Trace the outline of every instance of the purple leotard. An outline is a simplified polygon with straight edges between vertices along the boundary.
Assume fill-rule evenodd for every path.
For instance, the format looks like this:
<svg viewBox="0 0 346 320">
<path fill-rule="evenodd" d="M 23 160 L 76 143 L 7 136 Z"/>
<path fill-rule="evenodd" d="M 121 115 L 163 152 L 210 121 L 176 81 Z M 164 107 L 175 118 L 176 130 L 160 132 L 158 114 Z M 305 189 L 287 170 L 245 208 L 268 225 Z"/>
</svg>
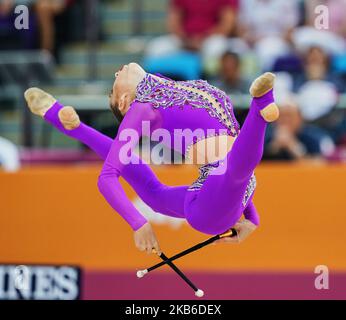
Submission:
<svg viewBox="0 0 346 320">
<path fill-rule="evenodd" d="M 241 130 L 234 116 L 231 102 L 224 92 L 201 80 L 181 82 L 146 74 L 145 78 L 139 83 L 135 100 L 131 105 L 119 128 L 117 136 L 114 141 L 82 123 L 79 127 L 73 130 L 65 130 L 59 121 L 58 112 L 63 106 L 57 102 L 45 115 L 45 119 L 65 134 L 82 142 L 91 148 L 105 161 L 98 182 L 99 189 L 109 203 L 128 223 L 135 231 L 148 222 L 133 205 L 124 192 L 118 179 L 121 175 L 133 188 L 146 204 L 156 211 L 169 216 L 185 218 L 192 227 L 201 232 L 208 234 L 218 234 L 226 231 L 236 223 L 244 212 L 245 217 L 258 226 L 259 220 L 257 212 L 252 200 L 256 182 L 253 172 L 262 157 L 265 131 L 267 124 L 258 112 L 274 101 L 272 90 L 260 98 L 253 98 L 248 116 Z M 143 129 L 143 121 L 150 126 L 149 134 L 160 128 L 172 133 L 169 145 L 185 154 L 194 143 L 208 136 L 224 134 L 237 137 L 231 150 L 224 160 L 201 166 L 199 178 L 189 186 L 166 186 L 160 182 L 150 168 L 132 152 L 140 137 Z M 195 135 L 189 136 L 179 145 L 174 145 L 177 129 L 195 131 Z M 126 139 L 128 132 L 136 133 L 131 140 Z M 123 150 L 128 150 L 125 154 L 127 162 L 123 162 Z M 223 174 L 214 174 L 218 169 Z"/>
</svg>

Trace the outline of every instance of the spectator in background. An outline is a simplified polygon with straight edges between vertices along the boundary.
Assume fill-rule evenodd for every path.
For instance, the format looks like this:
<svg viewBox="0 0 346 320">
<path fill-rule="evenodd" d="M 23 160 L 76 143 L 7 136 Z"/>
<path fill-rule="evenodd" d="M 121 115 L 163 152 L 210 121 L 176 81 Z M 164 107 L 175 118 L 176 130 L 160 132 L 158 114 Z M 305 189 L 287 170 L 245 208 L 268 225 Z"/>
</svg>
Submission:
<svg viewBox="0 0 346 320">
<path fill-rule="evenodd" d="M 201 0 L 197 2 L 194 0 L 172 0 L 168 15 L 168 19 L 169 31 L 174 35 L 178 37 L 184 47 L 188 49 L 199 51 L 202 47 L 202 43 L 209 37 L 215 35 L 228 36 L 235 31 L 236 21 L 236 6 L 234 0 L 216 0 L 212 2 L 205 0 Z"/>
<path fill-rule="evenodd" d="M 220 68 L 220 75 L 221 79 L 214 84 L 229 95 L 244 94 L 248 94 L 249 82 L 242 77 L 241 62 L 240 58 L 238 54 L 230 51 L 226 51 L 221 57 Z"/>
<path fill-rule="evenodd" d="M 75 0 L 36 0 L 35 6 L 40 32 L 40 45 L 41 49 L 47 50 L 53 54 L 55 53 L 55 46 L 56 32 L 55 17 L 63 13 Z"/>
<path fill-rule="evenodd" d="M 327 81 L 335 85 L 336 91 L 340 92 L 344 91 L 342 79 L 336 74 L 331 71 L 330 57 L 326 51 L 322 48 L 313 46 L 313 47 L 308 48 L 306 52 L 302 55 L 303 63 L 303 73 L 297 77 L 296 82 L 296 88 L 299 89 L 302 85 L 308 81 L 312 81 L 316 80 Z"/>
<path fill-rule="evenodd" d="M 278 121 L 270 127 L 266 136 L 266 141 L 265 154 L 267 159 L 298 160 L 309 158 L 316 158 L 330 156 L 334 150 L 334 144 L 328 133 L 319 127 L 304 123 L 297 103 L 293 97 L 289 97 L 280 104 L 280 117 Z"/>
<path fill-rule="evenodd" d="M 279 37 L 284 39 L 288 39 L 293 28 L 297 26 L 299 19 L 299 4 L 297 0 L 290 1 L 282 0 L 246 0 L 241 2 L 239 16 L 240 28 L 240 32 L 243 38 L 249 43 L 253 45 L 264 38 L 271 37 Z"/>
<path fill-rule="evenodd" d="M 21 49 L 33 49 L 40 48 L 48 51 L 57 57 L 56 38 L 56 29 L 64 27 L 61 25 L 57 26 L 56 18 L 62 15 L 70 5 L 71 6 L 75 0 L 1 0 L 0 5 L 0 37 L 6 39 L 5 44 L 1 43 L 0 45 L 0 49 L 12 49 L 16 50 Z M 16 17 L 14 13 L 14 5 L 24 4 L 30 8 L 30 13 L 35 13 L 30 16 L 30 26 L 29 30 L 16 30 L 14 27 L 14 21 Z M 38 37 L 40 41 L 36 41 Z"/>
<path fill-rule="evenodd" d="M 2 0 L 0 3 L 0 15 L 3 16 L 7 16 L 11 14 L 13 10 L 14 2 L 14 0 Z"/>
<path fill-rule="evenodd" d="M 329 74 L 330 67 L 329 58 L 329 57 L 321 48 L 317 47 L 311 47 L 306 54 L 305 59 L 304 58 L 305 62 L 303 65 L 305 66 L 305 76 L 307 80 L 322 80 L 326 78 Z"/>
<path fill-rule="evenodd" d="M 225 38 L 234 34 L 236 29 L 237 0 L 198 0 L 170 0 L 168 12 L 168 28 L 169 34 L 152 40 L 147 46 L 146 55 L 149 57 L 159 57 L 172 55 L 182 50 L 189 50 L 195 52 L 201 52 L 203 61 L 214 59 L 216 62 L 224 51 L 224 48 L 219 49 L 220 45 L 222 46 Z"/>
<path fill-rule="evenodd" d="M 300 18 L 300 8 L 298 0 L 246 0 L 241 2 L 239 13 L 239 34 L 255 51 L 259 59 L 260 67 L 264 70 L 268 70 L 272 68 L 276 58 L 289 53 L 291 49 L 291 34 L 293 29 L 298 25 Z"/>
<path fill-rule="evenodd" d="M 332 71 L 330 65 L 330 57 L 325 50 L 319 47 L 310 47 L 303 57 L 304 65 L 303 73 L 297 77 L 296 84 L 301 112 L 305 120 L 329 132 L 335 143 L 339 144 L 346 132 L 345 122 L 346 120 L 344 110 L 334 108 L 338 104 L 339 98 L 339 93 L 344 92 L 345 88 L 341 77 Z"/>
</svg>

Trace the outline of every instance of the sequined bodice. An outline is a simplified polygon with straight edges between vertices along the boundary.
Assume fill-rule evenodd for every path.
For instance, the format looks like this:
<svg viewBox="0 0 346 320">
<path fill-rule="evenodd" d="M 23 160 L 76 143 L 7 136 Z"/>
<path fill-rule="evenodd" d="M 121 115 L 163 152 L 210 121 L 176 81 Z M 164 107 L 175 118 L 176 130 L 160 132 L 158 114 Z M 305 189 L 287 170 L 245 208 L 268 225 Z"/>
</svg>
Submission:
<svg viewBox="0 0 346 320">
<path fill-rule="evenodd" d="M 216 119 L 227 131 L 227 134 L 234 137 L 239 134 L 239 125 L 234 115 L 232 105 L 229 97 L 222 91 L 203 80 L 181 81 L 176 81 L 156 76 L 147 73 L 145 77 L 138 85 L 137 90 L 136 100 L 145 103 L 150 103 L 154 108 L 163 109 L 174 107 L 179 107 L 182 113 L 182 117 L 187 116 L 184 113 L 184 106 L 188 105 L 195 109 L 204 109 L 210 117 L 211 121 L 208 123 L 201 123 L 204 127 L 213 128 L 213 124 Z"/>
<path fill-rule="evenodd" d="M 181 81 L 174 81 L 163 77 L 146 74 L 145 78 L 137 85 L 136 101 L 143 103 L 150 103 L 153 108 L 163 111 L 173 110 L 171 113 L 162 112 L 166 118 L 172 118 L 171 123 L 169 119 L 165 121 L 165 126 L 169 128 L 174 128 L 179 127 L 179 122 L 183 122 L 192 130 L 197 118 L 198 126 L 203 131 L 203 135 L 189 141 L 185 150 L 187 154 L 192 145 L 198 141 L 210 136 L 206 132 L 210 129 L 221 129 L 228 135 L 235 137 L 239 134 L 240 128 L 233 112 L 233 107 L 230 98 L 222 91 L 203 80 Z M 187 191 L 196 191 L 200 190 L 204 182 L 212 171 L 219 166 L 220 161 L 199 167 L 200 174 L 199 177 L 190 187 Z M 246 190 L 243 200 L 243 204 L 245 207 L 253 192 L 256 186 L 256 177 L 252 175 Z M 206 114 L 198 114 L 192 110 L 204 110 Z M 212 135 L 225 134 L 215 131 Z M 195 120 L 190 122 L 186 118 Z"/>
</svg>

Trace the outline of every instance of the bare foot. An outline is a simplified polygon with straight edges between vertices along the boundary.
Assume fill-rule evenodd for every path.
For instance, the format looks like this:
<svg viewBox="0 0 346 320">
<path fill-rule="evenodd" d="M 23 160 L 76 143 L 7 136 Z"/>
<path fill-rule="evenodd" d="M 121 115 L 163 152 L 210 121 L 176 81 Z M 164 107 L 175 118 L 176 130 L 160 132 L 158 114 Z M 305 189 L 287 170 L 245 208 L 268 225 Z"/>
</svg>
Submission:
<svg viewBox="0 0 346 320">
<path fill-rule="evenodd" d="M 26 90 L 24 94 L 26 100 L 29 108 L 31 112 L 42 117 L 43 117 L 50 108 L 54 105 L 57 100 L 52 96 L 44 91 L 38 88 L 31 88 Z M 80 121 L 79 117 L 74 108 L 68 106 L 63 108 L 59 111 L 58 116 L 60 121 L 63 125 L 66 130 L 72 130 L 76 128 L 80 125 Z"/>
<path fill-rule="evenodd" d="M 275 75 L 272 73 L 267 72 L 267 73 L 262 74 L 261 76 L 254 80 L 250 88 L 250 93 L 254 98 L 258 98 L 261 97 L 267 93 L 272 89 L 273 89 L 275 79 Z M 276 121 L 279 117 L 279 110 L 275 102 L 271 103 L 267 106 L 263 108 L 260 112 L 265 121 L 270 122 Z"/>
<path fill-rule="evenodd" d="M 60 110 L 58 115 L 61 122 L 66 130 L 72 130 L 77 128 L 80 124 L 80 120 L 78 115 L 74 108 L 69 106 L 66 106 Z"/>
<path fill-rule="evenodd" d="M 28 106 L 32 113 L 33 113 L 42 117 L 44 117 L 45 113 L 53 106 L 56 101 L 56 99 L 52 96 L 44 91 L 38 88 L 29 88 L 31 89 L 26 90 L 24 94 L 25 99 L 26 99 Z"/>
</svg>

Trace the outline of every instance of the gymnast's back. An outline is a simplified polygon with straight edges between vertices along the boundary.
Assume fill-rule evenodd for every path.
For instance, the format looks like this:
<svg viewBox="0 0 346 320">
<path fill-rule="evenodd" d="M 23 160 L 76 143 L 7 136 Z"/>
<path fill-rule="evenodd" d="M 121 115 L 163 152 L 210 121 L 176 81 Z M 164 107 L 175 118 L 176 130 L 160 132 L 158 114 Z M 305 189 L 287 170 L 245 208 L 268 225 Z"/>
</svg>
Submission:
<svg viewBox="0 0 346 320">
<path fill-rule="evenodd" d="M 233 107 L 230 98 L 222 91 L 203 80 L 179 81 L 175 81 L 162 76 L 146 73 L 145 77 L 141 80 L 137 87 L 135 100 L 132 104 L 130 110 L 134 113 L 139 110 L 139 105 L 142 105 L 141 109 L 152 109 L 146 111 L 153 115 L 142 119 L 147 120 L 155 119 L 155 123 L 151 130 L 161 128 L 169 131 L 172 140 L 170 143 L 174 143 L 174 139 L 177 135 L 177 130 L 181 130 L 181 134 L 187 131 L 193 132 L 191 137 L 186 136 L 182 152 L 185 154 L 193 144 L 204 139 L 216 136 L 225 136 L 236 137 L 239 132 L 239 125 L 233 113 Z M 129 112 L 124 117 L 125 123 L 128 114 Z"/>
</svg>

